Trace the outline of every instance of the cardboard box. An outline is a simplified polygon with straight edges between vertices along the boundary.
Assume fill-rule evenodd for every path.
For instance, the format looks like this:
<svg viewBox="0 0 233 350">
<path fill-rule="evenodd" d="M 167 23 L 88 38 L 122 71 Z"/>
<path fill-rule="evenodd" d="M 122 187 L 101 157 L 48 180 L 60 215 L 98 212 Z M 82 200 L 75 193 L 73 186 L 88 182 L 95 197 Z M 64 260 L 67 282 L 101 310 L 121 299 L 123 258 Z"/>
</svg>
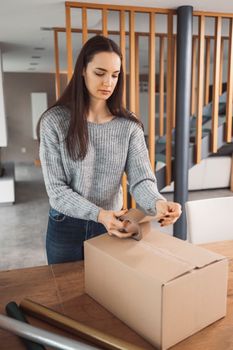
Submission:
<svg viewBox="0 0 233 350">
<path fill-rule="evenodd" d="M 228 276 L 228 261 L 225 257 L 155 230 L 150 222 L 142 224 L 143 238 L 140 242 L 130 239 L 121 239 L 105 234 L 89 240 L 85 242 L 85 289 L 88 294 L 157 348 L 166 349 L 226 315 L 227 282 Z"/>
</svg>

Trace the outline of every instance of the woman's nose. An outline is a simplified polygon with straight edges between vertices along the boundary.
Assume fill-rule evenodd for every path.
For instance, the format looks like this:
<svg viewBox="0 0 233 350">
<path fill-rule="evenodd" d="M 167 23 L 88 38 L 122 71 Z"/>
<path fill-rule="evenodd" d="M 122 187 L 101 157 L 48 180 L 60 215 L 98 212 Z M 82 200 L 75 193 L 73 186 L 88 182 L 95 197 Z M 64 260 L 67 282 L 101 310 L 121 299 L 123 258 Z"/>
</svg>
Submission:
<svg viewBox="0 0 233 350">
<path fill-rule="evenodd" d="M 111 86 L 111 77 L 107 78 L 105 78 L 103 82 L 104 85 L 107 86 Z"/>
</svg>

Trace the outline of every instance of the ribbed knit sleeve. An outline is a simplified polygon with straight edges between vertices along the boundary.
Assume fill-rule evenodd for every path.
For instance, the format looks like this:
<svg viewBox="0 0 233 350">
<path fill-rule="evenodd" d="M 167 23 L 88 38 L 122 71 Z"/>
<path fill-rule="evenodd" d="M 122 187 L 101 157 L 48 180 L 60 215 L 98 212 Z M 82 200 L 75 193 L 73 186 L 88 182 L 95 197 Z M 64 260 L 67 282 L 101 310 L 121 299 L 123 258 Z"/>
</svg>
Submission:
<svg viewBox="0 0 233 350">
<path fill-rule="evenodd" d="M 43 118 L 41 123 L 40 134 L 40 157 L 44 179 L 51 206 L 55 209 L 69 216 L 82 219 L 97 221 L 100 208 L 86 199 L 76 192 L 68 185 L 61 156 L 59 139 L 56 127 L 52 122 L 52 117 L 49 121 L 45 118 Z"/>
<path fill-rule="evenodd" d="M 157 200 L 161 199 L 166 200 L 159 192 L 157 186 L 157 181 L 151 167 L 147 148 L 144 137 L 143 129 L 140 126 L 136 125 L 130 137 L 129 146 L 126 164 L 126 171 L 129 184 L 129 190 L 132 195 L 141 209 L 148 215 L 156 215 L 156 210 L 155 205 Z"/>
</svg>

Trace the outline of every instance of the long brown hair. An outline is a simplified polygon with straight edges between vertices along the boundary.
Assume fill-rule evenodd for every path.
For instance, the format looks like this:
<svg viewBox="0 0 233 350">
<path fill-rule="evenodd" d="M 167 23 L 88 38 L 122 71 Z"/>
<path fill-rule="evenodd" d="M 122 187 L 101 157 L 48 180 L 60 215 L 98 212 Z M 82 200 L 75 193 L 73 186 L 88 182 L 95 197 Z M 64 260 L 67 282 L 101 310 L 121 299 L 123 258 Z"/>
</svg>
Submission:
<svg viewBox="0 0 233 350">
<path fill-rule="evenodd" d="M 67 106 L 71 114 L 69 127 L 65 142 L 70 156 L 73 160 L 84 159 L 86 155 L 88 147 L 88 134 L 87 117 L 90 103 L 89 94 L 84 81 L 83 74 L 83 70 L 87 68 L 88 63 L 92 60 L 95 54 L 102 52 L 115 52 L 120 58 L 122 63 L 122 55 L 117 44 L 112 40 L 101 35 L 96 35 L 87 41 L 82 48 L 77 59 L 72 77 L 68 85 L 59 99 L 47 111 L 56 106 Z M 115 116 L 132 120 L 143 127 L 141 122 L 129 111 L 123 107 L 123 94 L 124 76 L 122 66 L 122 64 L 119 72 L 117 84 L 112 94 L 106 101 L 109 111 Z M 39 141 L 40 122 L 43 117 L 43 114 L 38 123 L 37 130 L 38 139 Z"/>
</svg>

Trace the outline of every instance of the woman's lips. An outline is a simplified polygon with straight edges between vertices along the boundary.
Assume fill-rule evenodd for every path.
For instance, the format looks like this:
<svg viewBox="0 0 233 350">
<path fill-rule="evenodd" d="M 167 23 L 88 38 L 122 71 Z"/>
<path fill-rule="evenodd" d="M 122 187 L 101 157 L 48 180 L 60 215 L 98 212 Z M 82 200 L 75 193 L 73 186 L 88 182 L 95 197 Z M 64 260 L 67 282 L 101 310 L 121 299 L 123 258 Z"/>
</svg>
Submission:
<svg viewBox="0 0 233 350">
<path fill-rule="evenodd" d="M 108 94 L 112 91 L 104 90 L 99 90 L 99 91 L 104 94 Z"/>
</svg>

